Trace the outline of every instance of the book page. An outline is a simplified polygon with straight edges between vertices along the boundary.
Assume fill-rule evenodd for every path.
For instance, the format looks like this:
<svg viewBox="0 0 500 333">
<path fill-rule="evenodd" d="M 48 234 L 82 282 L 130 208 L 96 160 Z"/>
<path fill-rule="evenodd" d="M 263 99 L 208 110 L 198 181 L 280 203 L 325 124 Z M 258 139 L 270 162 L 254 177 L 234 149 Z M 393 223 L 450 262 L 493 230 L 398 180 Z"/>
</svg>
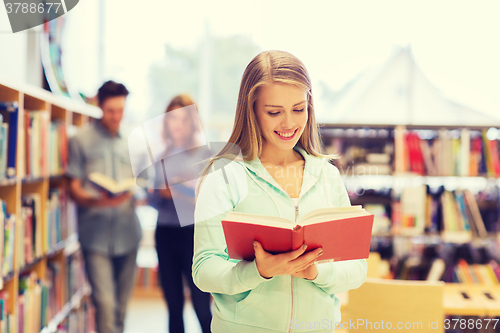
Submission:
<svg viewBox="0 0 500 333">
<path fill-rule="evenodd" d="M 318 223 L 347 218 L 370 215 L 370 214 L 359 205 L 355 206 L 345 207 L 325 208 L 316 210 L 311 212 L 307 214 L 299 220 L 299 224 L 302 226 Z"/>
<path fill-rule="evenodd" d="M 229 212 L 223 220 L 229 221 L 246 223 L 258 225 L 272 226 L 274 227 L 288 229 L 293 229 L 296 225 L 291 221 L 287 219 L 279 217 L 268 216 L 262 215 L 249 214 L 236 212 Z"/>
</svg>

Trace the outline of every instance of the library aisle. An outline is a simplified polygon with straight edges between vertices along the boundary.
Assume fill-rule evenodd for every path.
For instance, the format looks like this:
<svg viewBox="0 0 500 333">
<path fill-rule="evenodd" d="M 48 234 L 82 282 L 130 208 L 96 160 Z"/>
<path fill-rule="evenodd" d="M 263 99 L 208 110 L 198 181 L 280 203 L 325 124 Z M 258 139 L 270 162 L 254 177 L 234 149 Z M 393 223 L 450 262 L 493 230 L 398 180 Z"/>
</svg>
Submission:
<svg viewBox="0 0 500 333">
<path fill-rule="evenodd" d="M 164 333 L 168 331 L 168 315 L 166 305 L 162 299 L 154 297 L 150 298 L 140 298 L 136 297 L 131 299 L 128 309 L 125 325 L 125 333 L 141 333 L 145 332 L 154 333 Z M 185 333 L 201 333 L 201 329 L 191 302 L 186 301 L 184 309 L 184 317 Z"/>
</svg>

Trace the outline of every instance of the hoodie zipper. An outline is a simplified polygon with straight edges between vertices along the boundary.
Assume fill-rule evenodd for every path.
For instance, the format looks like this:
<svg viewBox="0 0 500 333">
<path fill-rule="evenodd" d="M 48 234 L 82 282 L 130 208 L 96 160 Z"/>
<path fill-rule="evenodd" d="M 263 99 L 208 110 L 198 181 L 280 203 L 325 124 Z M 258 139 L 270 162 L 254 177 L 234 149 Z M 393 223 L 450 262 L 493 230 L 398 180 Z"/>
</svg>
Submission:
<svg viewBox="0 0 500 333">
<path fill-rule="evenodd" d="M 290 333 L 292 329 L 291 327 L 291 323 L 293 319 L 294 303 L 294 298 L 293 281 L 293 277 L 294 276 L 290 275 L 291 281 L 291 311 L 290 320 L 288 324 L 289 329 L 288 332 Z M 299 196 L 299 200 L 298 199 L 296 206 L 291 197 L 290 198 L 295 208 L 295 224 L 296 226 L 298 215 L 298 201 L 301 201 L 300 200 L 300 194 Z"/>
</svg>

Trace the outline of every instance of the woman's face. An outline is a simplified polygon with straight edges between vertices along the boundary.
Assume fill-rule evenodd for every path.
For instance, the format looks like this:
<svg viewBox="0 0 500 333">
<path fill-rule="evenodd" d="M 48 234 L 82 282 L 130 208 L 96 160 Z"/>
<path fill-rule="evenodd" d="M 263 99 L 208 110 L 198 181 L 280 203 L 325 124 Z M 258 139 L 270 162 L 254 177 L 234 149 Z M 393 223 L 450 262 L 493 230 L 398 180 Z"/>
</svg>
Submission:
<svg viewBox="0 0 500 333">
<path fill-rule="evenodd" d="M 281 150 L 290 150 L 295 146 L 303 132 L 307 122 L 308 117 L 307 98 L 307 92 L 303 89 L 291 85 L 281 84 L 266 84 L 259 88 L 256 104 L 256 116 L 265 141 L 266 149 L 271 147 Z"/>
<path fill-rule="evenodd" d="M 188 112 L 183 112 L 183 110 L 179 110 L 183 106 L 175 106 L 172 111 L 167 112 L 166 117 L 166 129 L 168 132 L 168 134 L 173 141 L 175 145 L 184 145 L 189 137 L 193 134 L 192 131 L 191 121 Z"/>
</svg>

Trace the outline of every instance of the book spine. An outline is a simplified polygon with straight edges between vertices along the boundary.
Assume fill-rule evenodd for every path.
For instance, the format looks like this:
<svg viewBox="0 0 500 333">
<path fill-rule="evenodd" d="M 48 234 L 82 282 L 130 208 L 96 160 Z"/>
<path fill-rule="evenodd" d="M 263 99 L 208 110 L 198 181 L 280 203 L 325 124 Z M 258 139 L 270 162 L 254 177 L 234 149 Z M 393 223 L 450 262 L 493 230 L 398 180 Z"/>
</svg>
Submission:
<svg viewBox="0 0 500 333">
<path fill-rule="evenodd" d="M 294 229 L 291 234 L 292 239 L 291 240 L 292 245 L 292 249 L 295 250 L 299 248 L 304 242 L 304 229 L 303 227 L 299 227 Z"/>
<path fill-rule="evenodd" d="M 17 139 L 18 129 L 18 108 L 16 104 L 10 111 L 9 121 L 8 142 L 8 147 L 7 170 L 7 176 L 10 178 L 15 178 L 16 174 Z"/>
</svg>

